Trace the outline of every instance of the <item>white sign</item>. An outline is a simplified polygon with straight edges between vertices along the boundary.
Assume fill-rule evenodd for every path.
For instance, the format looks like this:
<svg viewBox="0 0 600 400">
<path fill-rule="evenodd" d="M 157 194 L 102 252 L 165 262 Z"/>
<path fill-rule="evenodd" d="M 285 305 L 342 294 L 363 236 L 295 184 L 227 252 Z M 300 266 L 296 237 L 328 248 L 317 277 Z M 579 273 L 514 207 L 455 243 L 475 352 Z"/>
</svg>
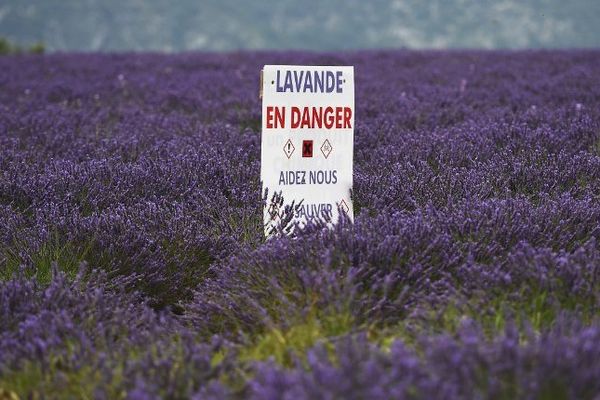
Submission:
<svg viewBox="0 0 600 400">
<path fill-rule="evenodd" d="M 266 236 L 279 224 L 286 205 L 302 203 L 294 212 L 293 221 L 301 224 L 314 217 L 336 221 L 339 209 L 353 219 L 353 210 L 350 196 L 353 174 L 354 96 L 354 67 L 322 66 L 295 66 L 269 65 L 264 67 L 262 83 L 262 119 L 261 174 L 264 189 L 268 189 L 269 197 L 264 211 L 265 231 Z M 273 193 L 282 193 L 283 204 L 271 201 Z"/>
</svg>

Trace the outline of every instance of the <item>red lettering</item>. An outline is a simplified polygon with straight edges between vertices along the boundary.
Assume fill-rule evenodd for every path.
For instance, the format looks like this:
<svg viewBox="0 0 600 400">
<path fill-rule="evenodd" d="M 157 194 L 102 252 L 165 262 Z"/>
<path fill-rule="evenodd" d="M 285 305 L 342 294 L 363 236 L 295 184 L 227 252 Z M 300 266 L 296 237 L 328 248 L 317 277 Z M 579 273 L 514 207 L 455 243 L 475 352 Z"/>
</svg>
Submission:
<svg viewBox="0 0 600 400">
<path fill-rule="evenodd" d="M 291 110 L 291 128 L 293 129 L 297 129 L 300 123 L 300 116 L 301 118 L 300 109 L 297 107 L 292 107 Z"/>
<path fill-rule="evenodd" d="M 304 107 L 301 109 L 298 107 L 291 107 L 291 129 L 345 129 L 352 128 L 351 119 L 353 114 L 351 107 Z M 278 113 L 279 109 L 275 109 L 275 125 L 277 128 L 278 122 L 283 128 L 284 122 L 284 114 Z M 269 115 L 267 115 L 267 124 L 274 118 Z"/>
<path fill-rule="evenodd" d="M 270 129 L 285 128 L 285 107 L 279 107 L 267 106 L 266 117 L 266 128 Z"/>
<path fill-rule="evenodd" d="M 330 129 L 333 127 L 335 118 L 333 114 L 335 112 L 334 111 L 332 107 L 327 107 L 324 112 L 325 125 L 326 129 Z"/>
<path fill-rule="evenodd" d="M 344 107 L 344 128 L 352 128 L 350 121 L 352 116 L 352 109 L 349 107 Z"/>
<path fill-rule="evenodd" d="M 273 129 L 273 119 L 274 121 L 273 111 L 274 107 L 270 106 L 267 106 L 266 119 L 266 128 L 269 129 Z"/>
<path fill-rule="evenodd" d="M 312 127 L 316 127 L 321 128 L 322 124 L 322 108 L 313 107 L 312 110 Z"/>
<path fill-rule="evenodd" d="M 279 128 L 284 128 L 285 126 L 285 107 L 277 107 L 275 110 L 276 121 L 275 125 Z"/>
<path fill-rule="evenodd" d="M 302 119 L 301 128 L 311 128 L 310 109 L 307 107 L 305 107 L 303 111 Z"/>
</svg>

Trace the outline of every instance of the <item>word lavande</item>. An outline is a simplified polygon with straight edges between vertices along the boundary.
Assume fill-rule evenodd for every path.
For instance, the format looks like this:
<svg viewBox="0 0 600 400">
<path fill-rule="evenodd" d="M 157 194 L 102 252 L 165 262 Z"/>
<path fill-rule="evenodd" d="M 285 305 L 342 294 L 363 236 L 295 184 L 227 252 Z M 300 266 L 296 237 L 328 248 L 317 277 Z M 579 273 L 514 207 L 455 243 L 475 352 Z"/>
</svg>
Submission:
<svg viewBox="0 0 600 400">
<path fill-rule="evenodd" d="M 276 91 L 284 93 L 289 92 L 320 93 L 342 93 L 342 86 L 344 82 L 342 71 L 308 70 L 289 70 L 285 71 L 285 75 L 282 82 L 281 71 L 277 70 L 276 75 Z"/>
</svg>

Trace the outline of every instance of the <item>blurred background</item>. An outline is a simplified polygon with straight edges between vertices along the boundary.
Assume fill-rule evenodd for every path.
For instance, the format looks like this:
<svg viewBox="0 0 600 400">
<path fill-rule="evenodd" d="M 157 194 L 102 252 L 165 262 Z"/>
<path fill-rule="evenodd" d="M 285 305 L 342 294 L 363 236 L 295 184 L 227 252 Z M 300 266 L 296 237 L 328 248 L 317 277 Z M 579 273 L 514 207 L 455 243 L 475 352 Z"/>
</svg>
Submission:
<svg viewBox="0 0 600 400">
<path fill-rule="evenodd" d="M 370 48 L 562 48 L 600 47 L 600 0 L 431 0 L 339 0 L 279 0 L 275 1 L 209 0 L 1 0 L 0 5 L 0 35 L 7 43 L 27 48 L 39 42 L 48 51 L 158 51 L 268 49 L 336 50 Z"/>
</svg>

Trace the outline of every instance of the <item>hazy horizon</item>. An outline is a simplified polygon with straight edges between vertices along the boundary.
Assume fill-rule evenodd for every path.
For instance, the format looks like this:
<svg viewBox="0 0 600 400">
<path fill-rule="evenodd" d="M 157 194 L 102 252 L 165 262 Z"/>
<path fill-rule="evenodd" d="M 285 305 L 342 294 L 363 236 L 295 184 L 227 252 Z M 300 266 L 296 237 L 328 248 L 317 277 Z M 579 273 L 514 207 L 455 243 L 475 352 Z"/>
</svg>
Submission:
<svg viewBox="0 0 600 400">
<path fill-rule="evenodd" d="M 600 46 L 600 2 L 585 0 L 563 2 L 558 0 L 502 1 L 481 0 L 421 1 L 380 0 L 368 2 L 349 0 L 342 2 L 323 2 L 308 0 L 301 3 L 289 0 L 242 3 L 235 0 L 179 1 L 175 7 L 158 0 L 34 0 L 24 4 L 18 0 L 7 0 L 0 7 L 0 36 L 20 45 L 42 42 L 49 51 L 173 51 L 202 50 L 216 51 L 269 49 L 324 50 L 344 50 L 390 48 L 447 49 L 595 48 Z"/>
</svg>

